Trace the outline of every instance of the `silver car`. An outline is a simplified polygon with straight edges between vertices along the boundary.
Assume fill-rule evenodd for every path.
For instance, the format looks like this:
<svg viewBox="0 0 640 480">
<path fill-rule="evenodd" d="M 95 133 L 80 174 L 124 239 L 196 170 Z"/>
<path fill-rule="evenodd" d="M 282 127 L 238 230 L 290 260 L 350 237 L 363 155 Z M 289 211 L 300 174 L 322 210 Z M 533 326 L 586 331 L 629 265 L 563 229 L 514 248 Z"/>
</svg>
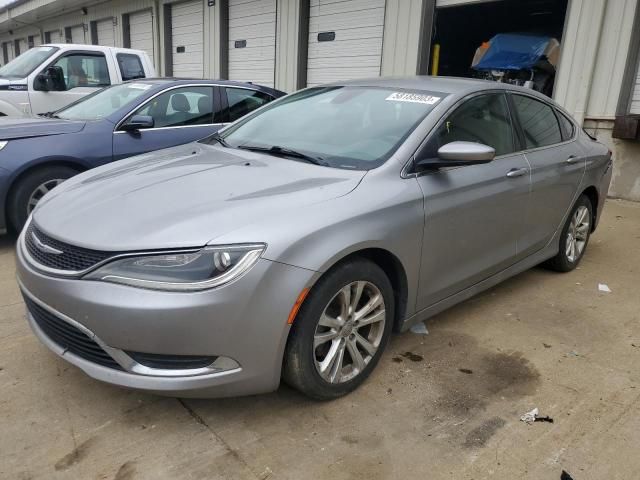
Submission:
<svg viewBox="0 0 640 480">
<path fill-rule="evenodd" d="M 92 377 L 116 385 L 169 395 L 210 397 L 262 393 L 277 389 L 281 379 L 313 398 L 327 399 L 347 394 L 363 382 L 378 363 L 392 330 L 401 331 L 518 273 L 544 262 L 555 270 L 568 272 L 578 265 L 601 214 L 611 175 L 611 152 L 587 135 L 565 111 L 537 92 L 502 84 L 464 79 L 417 77 L 354 81 L 303 90 L 271 103 L 205 140 L 117 162 L 74 177 L 46 196 L 38 205 L 20 237 L 17 251 L 18 277 L 33 331 L 48 348 Z"/>
</svg>

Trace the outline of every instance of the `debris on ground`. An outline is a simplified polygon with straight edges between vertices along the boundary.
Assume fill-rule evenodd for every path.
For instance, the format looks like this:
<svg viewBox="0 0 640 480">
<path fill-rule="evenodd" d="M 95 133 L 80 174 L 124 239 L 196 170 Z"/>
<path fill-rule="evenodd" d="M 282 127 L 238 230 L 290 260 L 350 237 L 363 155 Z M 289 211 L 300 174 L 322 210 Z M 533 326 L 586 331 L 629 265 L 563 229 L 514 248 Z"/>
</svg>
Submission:
<svg viewBox="0 0 640 480">
<path fill-rule="evenodd" d="M 552 345 L 545 343 L 543 343 L 544 348 L 552 348 Z"/>
<path fill-rule="evenodd" d="M 401 354 L 401 356 L 410 360 L 414 362 L 419 362 L 423 360 L 423 356 L 414 353 L 409 351 L 406 352 Z"/>
<path fill-rule="evenodd" d="M 612 292 L 608 285 L 600 283 L 598 285 L 598 290 L 601 292 L 610 293 Z"/>
<path fill-rule="evenodd" d="M 541 422 L 554 423 L 553 417 L 545 416 L 539 416 L 539 408 L 535 408 L 529 412 L 528 412 L 521 416 L 520 420 L 528 424 L 536 422 Z"/>
<path fill-rule="evenodd" d="M 459 368 L 458 370 L 462 373 L 468 374 L 472 374 L 474 372 L 470 369 L 464 368 Z"/>
<path fill-rule="evenodd" d="M 572 476 L 564 470 L 561 473 L 561 475 L 560 480 L 574 480 Z"/>
<path fill-rule="evenodd" d="M 417 323 L 412 326 L 411 326 L 410 330 L 412 333 L 419 334 L 428 335 L 428 331 L 426 326 L 424 322 L 419 322 L 421 323 Z"/>
<path fill-rule="evenodd" d="M 578 352 L 574 351 L 570 351 L 568 354 L 568 355 L 576 357 L 578 357 L 581 355 Z"/>
</svg>

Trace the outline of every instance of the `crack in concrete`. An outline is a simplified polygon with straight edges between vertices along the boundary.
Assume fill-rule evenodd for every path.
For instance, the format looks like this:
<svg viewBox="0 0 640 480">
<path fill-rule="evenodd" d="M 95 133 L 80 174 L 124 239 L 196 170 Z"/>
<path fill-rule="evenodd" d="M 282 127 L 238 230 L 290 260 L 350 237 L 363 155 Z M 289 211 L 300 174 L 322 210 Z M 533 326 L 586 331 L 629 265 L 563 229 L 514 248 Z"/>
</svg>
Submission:
<svg viewBox="0 0 640 480">
<path fill-rule="evenodd" d="M 177 400 L 180 404 L 194 420 L 197 423 L 203 426 L 211 433 L 213 437 L 221 443 L 229 455 L 232 457 L 248 470 L 255 479 L 260 480 L 263 478 L 255 473 L 251 467 L 240 455 L 237 451 L 233 448 L 217 433 L 211 428 L 208 424 L 192 407 L 188 405 L 184 399 L 177 398 Z"/>
</svg>

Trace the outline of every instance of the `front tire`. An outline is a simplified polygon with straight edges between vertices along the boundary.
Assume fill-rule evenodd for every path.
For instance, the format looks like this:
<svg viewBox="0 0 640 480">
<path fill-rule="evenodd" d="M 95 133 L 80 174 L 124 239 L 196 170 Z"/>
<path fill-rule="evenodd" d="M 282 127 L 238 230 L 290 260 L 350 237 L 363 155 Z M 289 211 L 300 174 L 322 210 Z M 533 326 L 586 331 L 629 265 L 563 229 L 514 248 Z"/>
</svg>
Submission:
<svg viewBox="0 0 640 480">
<path fill-rule="evenodd" d="M 367 378 L 378 362 L 386 346 L 392 329 L 394 316 L 394 300 L 392 286 L 384 271 L 374 263 L 364 259 L 355 259 L 339 265 L 324 275 L 313 288 L 298 313 L 289 336 L 284 356 L 283 377 L 286 383 L 312 398 L 324 400 L 340 397 L 354 390 Z"/>
<path fill-rule="evenodd" d="M 561 233 L 559 251 L 557 255 L 544 264 L 551 269 L 560 272 L 567 272 L 576 268 L 580 262 L 585 252 L 591 234 L 593 218 L 593 207 L 588 197 L 581 195 L 574 206 L 569 216 Z"/>
<path fill-rule="evenodd" d="M 32 210 L 44 195 L 61 183 L 79 173 L 78 171 L 66 166 L 46 166 L 27 174 L 13 189 L 10 195 L 7 214 L 10 222 L 16 232 L 20 232 L 27 220 Z"/>
</svg>

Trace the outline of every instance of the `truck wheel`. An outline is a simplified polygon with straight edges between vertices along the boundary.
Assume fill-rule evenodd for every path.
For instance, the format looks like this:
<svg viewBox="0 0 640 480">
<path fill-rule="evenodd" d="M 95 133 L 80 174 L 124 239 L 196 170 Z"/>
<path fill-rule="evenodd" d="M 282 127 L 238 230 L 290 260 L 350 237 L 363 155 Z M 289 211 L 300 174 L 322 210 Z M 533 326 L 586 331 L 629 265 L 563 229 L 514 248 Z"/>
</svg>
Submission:
<svg viewBox="0 0 640 480">
<path fill-rule="evenodd" d="M 34 208 L 43 196 L 58 185 L 80 172 L 65 166 L 47 166 L 29 173 L 14 186 L 10 193 L 8 203 L 8 218 L 11 225 L 16 232 L 20 232 Z"/>
</svg>

